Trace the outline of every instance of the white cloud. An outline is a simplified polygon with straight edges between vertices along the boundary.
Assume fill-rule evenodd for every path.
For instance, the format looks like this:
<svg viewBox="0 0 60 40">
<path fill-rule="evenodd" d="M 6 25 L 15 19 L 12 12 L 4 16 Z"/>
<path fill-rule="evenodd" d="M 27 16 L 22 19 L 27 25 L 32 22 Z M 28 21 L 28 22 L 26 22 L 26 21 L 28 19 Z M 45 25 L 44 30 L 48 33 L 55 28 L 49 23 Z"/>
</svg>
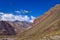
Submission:
<svg viewBox="0 0 60 40">
<path fill-rule="evenodd" d="M 29 19 L 29 18 L 26 14 L 24 17 L 25 22 L 26 21 L 30 20 Z"/>
<path fill-rule="evenodd" d="M 0 11 L 0 15 L 5 13 L 1 12 Z"/>
<path fill-rule="evenodd" d="M 26 14 L 31 13 L 31 11 L 25 10 L 18 10 L 14 12 L 17 12 L 15 13 Z"/>
<path fill-rule="evenodd" d="M 29 11 L 28 10 L 24 10 L 24 13 L 29 13 Z"/>
<path fill-rule="evenodd" d="M 4 14 L 0 17 L 2 17 L 1 20 L 6 21 L 15 21 L 15 16 L 12 14 Z"/>
<path fill-rule="evenodd" d="M 15 11 L 17 13 L 21 13 L 21 11 L 17 11 L 19 10 Z"/>
<path fill-rule="evenodd" d="M 32 22 L 33 24 L 33 22 L 36 18 L 33 16 L 31 16 L 31 18 L 30 22 Z"/>
<path fill-rule="evenodd" d="M 34 20 L 36 18 L 34 16 L 30 16 L 32 17 L 30 18 Z"/>
<path fill-rule="evenodd" d="M 0 12 L 0 22 L 1 20 L 6 21 L 17 21 L 15 20 L 20 21 L 22 21 L 33 22 L 35 18 L 36 17 L 30 16 L 30 17 L 26 15 L 22 16 L 24 15 L 15 15 L 11 14 L 7 13 L 9 14 L 3 13 Z M 1 14 L 2 14 L 2 15 L 1 16 Z"/>
</svg>

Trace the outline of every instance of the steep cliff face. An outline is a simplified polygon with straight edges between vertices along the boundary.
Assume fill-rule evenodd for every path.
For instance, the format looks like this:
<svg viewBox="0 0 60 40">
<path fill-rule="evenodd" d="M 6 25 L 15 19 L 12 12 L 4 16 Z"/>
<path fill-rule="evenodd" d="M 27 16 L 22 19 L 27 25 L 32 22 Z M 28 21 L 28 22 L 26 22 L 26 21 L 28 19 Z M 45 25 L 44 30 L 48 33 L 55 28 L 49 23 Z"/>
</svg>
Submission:
<svg viewBox="0 0 60 40">
<path fill-rule="evenodd" d="M 0 35 L 14 35 L 19 34 L 24 31 L 29 29 L 26 29 L 31 26 L 31 23 L 25 22 L 12 22 L 4 21 L 0 21 Z"/>
</svg>

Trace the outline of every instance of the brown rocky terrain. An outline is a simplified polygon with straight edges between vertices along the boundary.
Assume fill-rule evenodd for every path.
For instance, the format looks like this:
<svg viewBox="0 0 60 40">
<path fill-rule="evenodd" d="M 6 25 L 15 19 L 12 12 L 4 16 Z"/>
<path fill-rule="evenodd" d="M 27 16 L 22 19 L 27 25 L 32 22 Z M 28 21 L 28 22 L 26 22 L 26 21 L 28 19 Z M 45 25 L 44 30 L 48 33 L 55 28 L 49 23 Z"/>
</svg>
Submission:
<svg viewBox="0 0 60 40">
<path fill-rule="evenodd" d="M 56 6 L 52 8 L 47 12 L 43 13 L 45 14 L 41 16 L 36 19 L 35 20 L 33 24 L 33 27 L 27 31 L 23 33 L 20 35 L 22 39 L 20 40 L 44 40 L 44 39 L 40 39 L 46 37 L 49 39 L 48 40 L 54 40 L 55 39 L 51 39 L 50 36 L 51 36 L 55 35 L 53 36 L 58 35 L 56 36 L 60 35 L 60 4 L 57 4 Z M 24 36 L 23 37 L 23 35 L 24 35 Z M 46 40 L 47 40 L 47 39 L 45 39 Z M 56 38 L 56 40 L 57 40 L 57 39 Z"/>
</svg>

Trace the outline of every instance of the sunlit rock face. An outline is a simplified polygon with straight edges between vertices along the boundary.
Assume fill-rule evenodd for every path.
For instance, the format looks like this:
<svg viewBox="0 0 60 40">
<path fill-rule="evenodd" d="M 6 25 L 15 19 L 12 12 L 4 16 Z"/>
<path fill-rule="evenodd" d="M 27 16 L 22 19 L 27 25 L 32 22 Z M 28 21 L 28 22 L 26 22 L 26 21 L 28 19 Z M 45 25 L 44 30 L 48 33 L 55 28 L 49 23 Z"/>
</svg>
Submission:
<svg viewBox="0 0 60 40">
<path fill-rule="evenodd" d="M 25 22 L 16 22 L 4 21 L 0 21 L 0 35 L 16 35 L 21 33 L 25 31 L 25 30 L 29 30 L 27 28 L 31 26 L 31 23 Z"/>
</svg>

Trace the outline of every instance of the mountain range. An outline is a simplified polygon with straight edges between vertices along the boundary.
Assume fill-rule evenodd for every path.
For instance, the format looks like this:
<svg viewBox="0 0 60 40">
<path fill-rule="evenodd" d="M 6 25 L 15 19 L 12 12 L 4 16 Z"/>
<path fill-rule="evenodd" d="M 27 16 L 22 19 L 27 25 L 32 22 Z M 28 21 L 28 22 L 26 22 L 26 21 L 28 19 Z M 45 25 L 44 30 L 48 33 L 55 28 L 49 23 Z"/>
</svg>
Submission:
<svg viewBox="0 0 60 40">
<path fill-rule="evenodd" d="M 31 24 L 31 23 L 23 21 L 16 22 L 6 21 L 0 21 L 0 35 L 14 35 L 22 33 L 24 31 L 28 30 L 30 28 Z"/>
<path fill-rule="evenodd" d="M 0 21 L 0 35 L 17 35 L 16 39 L 17 37 L 17 40 L 60 40 L 58 37 L 59 35 L 60 37 L 60 4 L 57 4 L 57 5 L 53 7 L 42 15 L 43 16 L 39 16 L 39 17 L 35 19 L 33 23 L 23 22 L 25 21 L 21 22 L 16 22 L 4 21 Z M 57 36 L 57 37 L 54 36 L 58 35 Z M 52 37 L 51 38 L 51 36 L 52 36 Z M 54 37 L 55 37 L 55 38 L 54 39 Z"/>
</svg>

